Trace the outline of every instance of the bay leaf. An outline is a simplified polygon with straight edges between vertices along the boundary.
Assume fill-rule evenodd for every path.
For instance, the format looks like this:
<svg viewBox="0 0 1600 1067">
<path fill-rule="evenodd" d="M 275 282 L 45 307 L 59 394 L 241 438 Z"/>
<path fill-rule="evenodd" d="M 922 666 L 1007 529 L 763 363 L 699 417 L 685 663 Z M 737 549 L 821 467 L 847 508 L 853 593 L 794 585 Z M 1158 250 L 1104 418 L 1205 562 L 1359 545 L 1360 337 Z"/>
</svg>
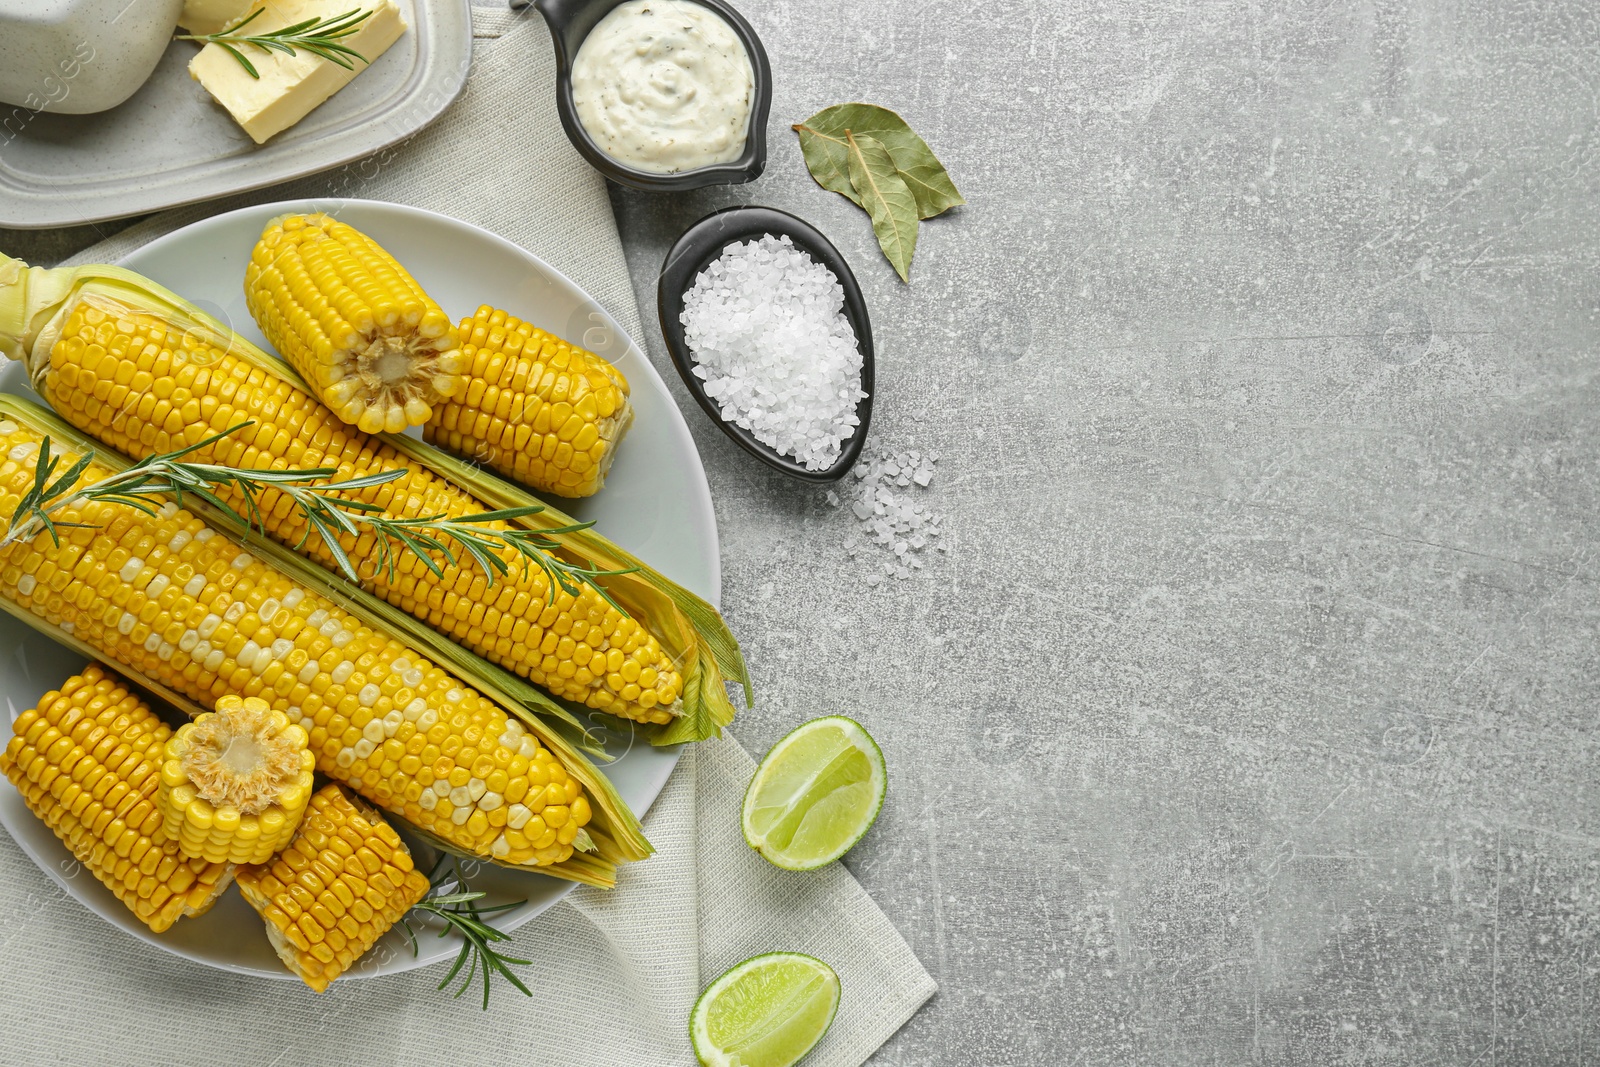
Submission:
<svg viewBox="0 0 1600 1067">
<path fill-rule="evenodd" d="M 903 180 L 915 197 L 920 218 L 930 218 L 965 202 L 946 170 L 923 139 L 915 133 L 900 115 L 889 109 L 861 102 L 851 102 L 824 109 L 795 127 L 801 138 L 803 152 L 814 177 L 825 188 L 850 196 L 834 176 L 835 172 L 847 172 L 848 147 L 846 131 L 872 136 L 888 150 Z M 825 170 L 819 174 L 819 163 Z"/>
<path fill-rule="evenodd" d="M 873 136 L 846 131 L 848 150 L 848 171 L 852 186 L 871 217 L 875 234 L 884 253 L 904 282 L 909 282 L 909 272 L 918 234 L 919 218 L 915 197 L 901 176 L 887 147 Z"/>
<path fill-rule="evenodd" d="M 804 125 L 796 125 L 805 162 L 814 179 L 825 189 L 844 195 L 861 207 L 865 205 L 851 183 L 848 172 L 849 149 L 846 141 L 816 132 Z"/>
</svg>

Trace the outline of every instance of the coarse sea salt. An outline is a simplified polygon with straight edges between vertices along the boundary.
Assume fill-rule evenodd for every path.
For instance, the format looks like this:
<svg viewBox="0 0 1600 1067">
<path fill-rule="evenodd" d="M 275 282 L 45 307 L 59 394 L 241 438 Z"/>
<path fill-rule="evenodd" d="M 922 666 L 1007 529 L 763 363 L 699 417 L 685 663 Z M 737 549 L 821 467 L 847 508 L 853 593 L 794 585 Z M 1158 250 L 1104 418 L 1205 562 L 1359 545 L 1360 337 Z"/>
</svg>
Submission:
<svg viewBox="0 0 1600 1067">
<path fill-rule="evenodd" d="M 723 419 L 747 429 L 761 442 L 812 470 L 826 470 L 839 460 L 842 445 L 857 428 L 856 406 L 867 395 L 861 388 L 862 357 L 853 328 L 843 312 L 844 292 L 835 275 L 785 236 L 764 235 L 757 240 L 731 245 L 700 274 L 686 293 L 680 320 L 705 394 L 718 405 Z"/>
<path fill-rule="evenodd" d="M 871 588 L 882 584 L 887 577 L 905 581 L 926 565 L 919 555 L 928 546 L 947 554 L 951 548 L 942 535 L 943 516 L 917 502 L 910 491 L 897 493 L 894 489 L 927 489 L 933 481 L 939 453 L 911 451 L 900 453 L 882 453 L 875 459 L 865 458 L 853 468 L 858 484 L 857 498 L 851 507 L 861 535 L 846 539 L 845 551 L 852 560 L 864 554 L 889 555 L 880 562 L 881 572 L 867 573 L 862 580 Z M 845 502 L 836 493 L 828 492 L 827 503 L 837 508 Z"/>
</svg>

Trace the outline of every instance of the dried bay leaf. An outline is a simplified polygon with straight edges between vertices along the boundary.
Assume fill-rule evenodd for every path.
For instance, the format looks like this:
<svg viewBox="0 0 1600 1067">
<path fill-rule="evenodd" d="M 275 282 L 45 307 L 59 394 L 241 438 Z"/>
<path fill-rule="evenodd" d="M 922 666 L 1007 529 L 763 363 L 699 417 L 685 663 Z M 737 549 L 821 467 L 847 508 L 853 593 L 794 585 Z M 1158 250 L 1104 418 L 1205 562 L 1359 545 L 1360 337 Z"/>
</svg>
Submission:
<svg viewBox="0 0 1600 1067">
<path fill-rule="evenodd" d="M 871 217 L 875 234 L 884 253 L 904 282 L 909 282 L 909 272 L 918 234 L 919 214 L 915 196 L 901 176 L 887 147 L 873 136 L 846 131 L 848 173 L 851 185 Z"/>
<path fill-rule="evenodd" d="M 915 197 L 920 218 L 931 218 L 965 202 L 949 175 L 923 139 L 896 112 L 876 105 L 854 102 L 827 107 L 796 127 L 808 167 L 819 184 L 864 206 L 847 180 L 849 152 L 846 133 L 867 134 L 880 142 L 887 149 L 903 181 Z"/>
<path fill-rule="evenodd" d="M 842 135 L 837 138 L 816 131 L 802 124 L 794 127 L 798 134 L 805 162 L 814 179 L 825 189 L 844 195 L 864 209 L 862 198 L 855 190 L 849 178 L 849 156 L 848 145 Z"/>
</svg>

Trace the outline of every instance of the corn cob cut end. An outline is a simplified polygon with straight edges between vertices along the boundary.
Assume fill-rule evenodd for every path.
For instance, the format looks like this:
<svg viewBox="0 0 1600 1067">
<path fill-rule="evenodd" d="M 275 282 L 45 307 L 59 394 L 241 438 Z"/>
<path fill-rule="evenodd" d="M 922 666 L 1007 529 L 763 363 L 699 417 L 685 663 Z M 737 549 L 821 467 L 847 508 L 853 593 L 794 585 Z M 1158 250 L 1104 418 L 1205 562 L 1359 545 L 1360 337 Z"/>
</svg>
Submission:
<svg viewBox="0 0 1600 1067">
<path fill-rule="evenodd" d="M 14 735 L 0 756 L 0 769 L 20 792 L 30 809 L 50 827 L 79 861 L 155 933 L 164 932 L 180 918 L 202 914 L 212 906 L 234 878 L 234 865 L 186 857 L 163 831 L 156 805 L 160 757 L 171 730 L 117 677 L 93 664 L 44 697 L 13 724 Z"/>
<path fill-rule="evenodd" d="M 217 709 L 180 728 L 165 744 L 159 795 L 164 831 L 187 855 L 217 862 L 260 863 L 284 847 L 296 831 L 312 792 L 315 758 L 309 749 L 306 731 L 261 699 L 230 696 L 219 699 Z"/>
<path fill-rule="evenodd" d="M 313 795 L 305 820 L 286 848 L 265 864 L 242 867 L 237 874 L 242 896 L 262 916 L 269 940 L 287 968 L 319 994 L 347 970 L 429 891 L 428 877 L 416 869 L 405 844 L 377 812 L 332 783 Z"/>
<path fill-rule="evenodd" d="M 627 380 L 609 361 L 487 304 L 458 325 L 465 387 L 437 409 L 424 430 L 426 441 L 487 465 L 512 480 L 544 492 L 575 498 L 591 496 L 601 488 L 633 416 Z"/>
<path fill-rule="evenodd" d="M 264 334 L 340 419 L 369 433 L 402 431 L 408 426 L 426 424 L 435 406 L 463 389 L 462 360 L 453 323 L 394 258 L 367 236 L 326 214 L 284 216 L 268 223 L 247 267 L 245 286 L 248 307 Z"/>
</svg>

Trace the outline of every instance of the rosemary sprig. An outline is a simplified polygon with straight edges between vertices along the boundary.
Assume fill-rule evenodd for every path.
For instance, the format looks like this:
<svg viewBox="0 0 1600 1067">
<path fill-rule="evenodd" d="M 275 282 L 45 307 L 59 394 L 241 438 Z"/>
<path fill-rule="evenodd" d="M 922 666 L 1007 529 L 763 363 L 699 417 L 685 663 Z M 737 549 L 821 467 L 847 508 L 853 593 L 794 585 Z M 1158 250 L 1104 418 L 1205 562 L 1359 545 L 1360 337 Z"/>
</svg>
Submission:
<svg viewBox="0 0 1600 1067">
<path fill-rule="evenodd" d="M 389 581 L 395 578 L 396 545 L 420 559 L 436 577 L 443 578 L 443 570 L 433 556 L 442 555 L 451 567 L 459 565 L 457 552 L 466 554 L 485 571 L 490 585 L 510 571 L 510 565 L 498 552 L 508 546 L 521 558 L 524 577 L 530 566 L 538 566 L 550 577 L 549 598 L 558 586 L 569 595 L 578 596 L 580 583 L 588 585 L 620 612 L 627 613 L 598 582 L 598 578 L 631 573 L 638 569 L 608 570 L 582 566 L 555 555 L 561 546 L 552 536 L 587 529 L 592 521 L 534 531 L 524 529 L 484 530 L 480 524 L 496 521 L 508 521 L 543 511 L 541 506 L 511 508 L 451 518 L 444 513 L 401 519 L 384 515 L 381 506 L 336 495 L 344 490 L 380 484 L 406 473 L 406 468 L 318 486 L 280 484 L 273 486 L 290 497 L 306 517 L 308 527 L 296 549 L 300 549 L 314 528 L 343 572 L 357 582 L 356 569 L 337 540 L 340 532 L 357 535 L 362 525 L 381 535 L 377 540 L 378 568 L 384 570 Z"/>
<path fill-rule="evenodd" d="M 259 79 L 259 72 L 240 49 L 247 44 L 269 54 L 275 50 L 294 57 L 296 47 L 303 49 L 347 69 L 355 69 L 351 59 L 370 62 L 363 56 L 340 41 L 357 32 L 361 24 L 373 14 L 372 10 L 355 9 L 338 16 L 316 17 L 275 30 L 256 34 L 242 34 L 241 30 L 265 12 L 266 7 L 257 9 L 243 20 L 221 32 L 204 35 L 176 35 L 174 39 L 218 44 L 236 59 L 253 79 Z"/>
<path fill-rule="evenodd" d="M 328 482 L 340 472 L 330 467 L 289 470 L 257 470 L 183 461 L 183 457 L 253 425 L 247 421 L 178 451 L 149 456 L 125 470 L 86 487 L 77 485 L 96 455 L 89 451 L 58 477 L 54 476 L 65 454 L 52 452 L 49 436 L 42 438 L 33 487 L 18 501 L 0 549 L 46 530 L 59 546 L 59 528 L 87 528 L 87 524 L 60 521 L 53 514 L 73 504 L 93 500 L 113 501 L 155 516 L 150 496 L 171 496 L 181 508 L 186 493 L 198 497 L 241 526 L 267 533 L 257 496 L 270 487 L 288 496 L 306 519 L 307 529 L 296 549 L 302 548 L 314 529 L 345 576 L 358 585 L 362 577 L 339 541 L 340 533 L 359 536 L 363 526 L 376 534 L 377 566 L 393 582 L 398 551 L 414 554 L 438 578 L 444 574 L 435 554 L 458 567 L 460 554 L 471 558 L 485 573 L 490 586 L 512 566 L 501 554 L 508 546 L 521 559 L 524 577 L 536 565 L 550 578 L 547 593 L 552 602 L 557 588 L 574 597 L 587 585 L 624 615 L 628 614 L 599 582 L 602 578 L 631 573 L 638 567 L 615 570 L 586 566 L 560 557 L 556 535 L 589 529 L 592 521 L 540 530 L 483 528 L 484 523 L 513 520 L 544 510 L 538 504 L 450 518 L 445 513 L 409 518 L 390 518 L 378 504 L 346 498 L 343 494 L 384 484 L 408 474 L 404 467 Z M 243 513 L 223 500 L 216 490 L 235 489 L 244 502 Z"/>
<path fill-rule="evenodd" d="M 525 900 L 482 908 L 478 903 L 487 894 L 467 889 L 458 861 L 451 861 L 457 892 L 439 893 L 439 874 L 447 859 L 442 856 L 429 877 L 435 888 L 410 910 L 435 916 L 445 923 L 436 936 L 443 937 L 454 931 L 461 935 L 462 945 L 453 965 L 436 988 L 443 990 L 461 973 L 462 980 L 454 995 L 457 999 L 471 987 L 477 975 L 481 973 L 483 990 L 482 1009 L 488 1009 L 492 976 L 498 972 L 526 996 L 532 997 L 531 991 L 508 965 L 529 965 L 531 961 L 502 954 L 493 947 L 494 943 L 511 939 L 509 935 L 487 924 L 483 918 L 521 906 Z M 419 944 L 409 911 L 401 924 L 410 941 L 414 957 L 418 954 Z"/>
</svg>

